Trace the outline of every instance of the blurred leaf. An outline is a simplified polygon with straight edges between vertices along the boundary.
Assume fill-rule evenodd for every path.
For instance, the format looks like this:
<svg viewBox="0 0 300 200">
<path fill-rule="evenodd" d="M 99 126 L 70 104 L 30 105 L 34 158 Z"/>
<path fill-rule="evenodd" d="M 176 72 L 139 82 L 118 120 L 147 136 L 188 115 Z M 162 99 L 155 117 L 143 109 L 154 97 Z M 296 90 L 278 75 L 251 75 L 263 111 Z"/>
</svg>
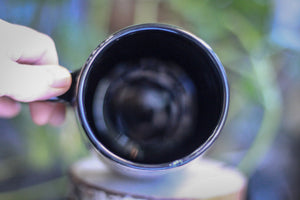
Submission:
<svg viewBox="0 0 300 200">
<path fill-rule="evenodd" d="M 241 15 L 240 14 L 240 13 L 233 10 L 231 12 L 227 12 L 224 16 L 223 20 L 224 24 L 224 26 L 238 37 L 246 50 L 249 52 L 253 51 L 262 41 L 263 37 L 255 26 L 253 26 L 251 22 Z"/>
</svg>

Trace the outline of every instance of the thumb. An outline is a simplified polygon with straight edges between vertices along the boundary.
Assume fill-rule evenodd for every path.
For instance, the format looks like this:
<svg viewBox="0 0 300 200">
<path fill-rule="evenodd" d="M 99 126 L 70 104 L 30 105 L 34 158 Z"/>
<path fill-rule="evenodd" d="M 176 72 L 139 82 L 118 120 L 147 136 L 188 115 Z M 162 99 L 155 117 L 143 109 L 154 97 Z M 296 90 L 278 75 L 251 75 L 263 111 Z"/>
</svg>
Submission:
<svg viewBox="0 0 300 200">
<path fill-rule="evenodd" d="M 4 66 L 5 72 L 0 72 L 0 96 L 7 96 L 17 101 L 25 102 L 29 102 L 41 100 L 45 100 L 55 96 L 58 96 L 66 92 L 69 88 L 71 84 L 71 76 L 67 69 L 63 67 L 56 65 L 34 65 L 20 64 L 13 62 L 9 62 L 6 64 L 11 66 Z"/>
</svg>

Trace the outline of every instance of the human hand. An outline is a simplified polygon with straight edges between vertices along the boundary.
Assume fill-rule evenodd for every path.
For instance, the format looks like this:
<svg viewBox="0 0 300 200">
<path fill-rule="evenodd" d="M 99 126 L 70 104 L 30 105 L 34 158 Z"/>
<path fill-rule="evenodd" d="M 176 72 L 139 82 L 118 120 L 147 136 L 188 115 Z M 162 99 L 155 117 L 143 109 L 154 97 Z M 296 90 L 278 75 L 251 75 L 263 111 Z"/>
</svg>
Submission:
<svg viewBox="0 0 300 200">
<path fill-rule="evenodd" d="M 8 23 L 0 19 L 0 117 L 10 118 L 15 116 L 20 112 L 21 106 L 19 102 L 25 102 L 29 103 L 32 120 L 39 125 L 43 125 L 48 123 L 55 126 L 59 125 L 63 122 L 65 115 L 65 107 L 62 103 L 42 102 L 40 100 L 45 100 L 55 96 L 59 96 L 67 91 L 71 84 L 71 76 L 67 69 L 59 66 L 57 53 L 53 40 L 48 36 L 26 27 Z"/>
</svg>

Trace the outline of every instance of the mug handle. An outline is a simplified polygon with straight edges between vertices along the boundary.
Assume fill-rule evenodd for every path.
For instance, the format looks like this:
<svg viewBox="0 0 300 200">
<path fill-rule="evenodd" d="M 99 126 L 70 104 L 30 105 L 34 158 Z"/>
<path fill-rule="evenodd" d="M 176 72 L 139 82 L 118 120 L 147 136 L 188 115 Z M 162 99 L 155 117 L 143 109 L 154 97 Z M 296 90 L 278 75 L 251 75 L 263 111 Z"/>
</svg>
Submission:
<svg viewBox="0 0 300 200">
<path fill-rule="evenodd" d="M 81 69 L 71 72 L 72 82 L 70 87 L 68 91 L 67 91 L 63 94 L 59 96 L 48 99 L 45 101 L 52 102 L 58 102 L 67 104 L 72 105 L 74 104 L 76 95 L 76 87 L 78 80 L 78 79 Z"/>
</svg>

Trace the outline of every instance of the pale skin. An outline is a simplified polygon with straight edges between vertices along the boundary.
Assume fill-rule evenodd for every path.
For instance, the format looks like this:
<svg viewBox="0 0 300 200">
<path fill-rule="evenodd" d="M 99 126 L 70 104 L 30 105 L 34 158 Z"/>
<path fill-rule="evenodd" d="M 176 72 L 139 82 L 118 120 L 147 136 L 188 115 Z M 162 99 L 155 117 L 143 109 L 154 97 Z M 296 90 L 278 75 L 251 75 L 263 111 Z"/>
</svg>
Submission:
<svg viewBox="0 0 300 200">
<path fill-rule="evenodd" d="M 17 115 L 21 109 L 21 102 L 29 103 L 29 106 L 32 119 L 36 124 L 41 125 L 50 124 L 54 126 L 58 126 L 64 121 L 65 115 L 65 107 L 62 103 L 44 102 L 49 98 L 63 94 L 68 90 L 71 84 L 71 75 L 67 69 L 59 65 L 57 52 L 54 42 L 49 36 L 24 26 L 11 24 L 0 19 L 0 117 L 5 118 L 11 118 Z"/>
</svg>

